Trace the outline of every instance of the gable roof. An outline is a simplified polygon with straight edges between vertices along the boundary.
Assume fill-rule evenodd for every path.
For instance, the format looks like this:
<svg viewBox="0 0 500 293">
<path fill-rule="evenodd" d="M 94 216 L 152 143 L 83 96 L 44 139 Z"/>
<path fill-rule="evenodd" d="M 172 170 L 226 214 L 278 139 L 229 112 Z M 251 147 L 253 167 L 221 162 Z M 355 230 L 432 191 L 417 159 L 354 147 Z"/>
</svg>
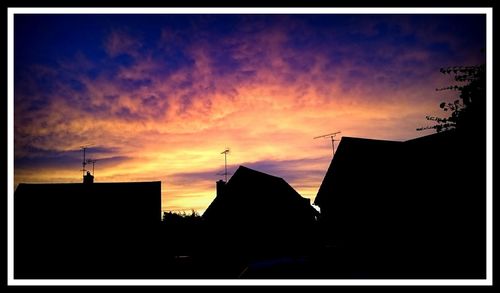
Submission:
<svg viewBox="0 0 500 293">
<path fill-rule="evenodd" d="M 457 143 L 458 137 L 456 131 L 452 130 L 444 132 L 436 133 L 404 141 L 396 141 L 382 140 L 348 137 L 343 137 L 332 160 L 315 199 L 314 204 L 321 205 L 329 200 L 329 194 L 334 185 L 342 180 L 347 181 L 351 181 L 355 178 L 369 178 L 370 171 L 374 177 L 379 177 L 383 174 L 389 175 L 390 173 L 394 177 L 400 175 L 395 169 L 412 164 L 422 165 L 422 160 L 430 161 L 439 159 L 439 151 L 454 147 Z M 351 178 L 344 177 L 349 175 Z"/>
<path fill-rule="evenodd" d="M 266 216 L 275 213 L 290 213 L 299 212 L 313 213 L 316 211 L 310 204 L 309 199 L 304 198 L 293 189 L 283 178 L 274 176 L 248 168 L 244 166 L 240 166 L 224 187 L 224 193 L 218 194 L 202 216 L 205 218 L 222 218 Z"/>
<path fill-rule="evenodd" d="M 339 169 L 346 170 L 356 170 L 361 171 L 355 167 L 361 167 L 366 168 L 367 166 L 371 167 L 380 166 L 386 163 L 390 157 L 396 157 L 403 142 L 395 141 L 368 139 L 364 138 L 342 137 L 342 138 L 319 189 L 314 202 L 315 205 L 321 205 L 327 195 L 326 195 L 333 185 L 336 177 L 335 175 Z"/>
</svg>

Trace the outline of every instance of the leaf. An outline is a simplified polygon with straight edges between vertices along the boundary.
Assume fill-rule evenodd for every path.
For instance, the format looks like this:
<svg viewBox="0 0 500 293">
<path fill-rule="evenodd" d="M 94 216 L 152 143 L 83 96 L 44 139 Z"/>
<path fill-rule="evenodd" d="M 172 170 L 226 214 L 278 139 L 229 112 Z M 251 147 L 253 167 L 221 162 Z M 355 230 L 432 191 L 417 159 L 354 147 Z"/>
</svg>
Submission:
<svg viewBox="0 0 500 293">
<path fill-rule="evenodd" d="M 442 102 L 439 107 L 442 108 L 444 108 L 446 105 L 446 103 L 444 102 Z"/>
</svg>

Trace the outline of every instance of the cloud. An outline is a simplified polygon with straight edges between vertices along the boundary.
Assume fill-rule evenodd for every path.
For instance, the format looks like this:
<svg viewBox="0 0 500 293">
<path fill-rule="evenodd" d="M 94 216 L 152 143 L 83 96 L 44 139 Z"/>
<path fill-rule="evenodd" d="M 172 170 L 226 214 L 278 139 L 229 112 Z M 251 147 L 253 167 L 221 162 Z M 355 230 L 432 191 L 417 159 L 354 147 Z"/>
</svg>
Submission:
<svg viewBox="0 0 500 293">
<path fill-rule="evenodd" d="M 114 30 L 109 33 L 106 39 L 104 45 L 106 52 L 109 56 L 113 58 L 124 54 L 132 56 L 137 57 L 142 46 L 142 45 L 138 38 L 134 37 L 129 33 L 122 30 Z"/>
<path fill-rule="evenodd" d="M 231 146 L 230 169 L 234 172 L 237 165 L 244 165 L 285 179 L 304 196 L 314 197 L 331 158 L 331 145 L 326 141 L 312 140 L 316 136 L 338 130 L 344 135 L 403 140 L 422 135 L 414 130 L 425 123 L 425 115 L 441 114 L 437 106 L 441 99 L 433 89 L 453 82 L 439 73 L 439 67 L 481 61 L 483 57 L 474 50 L 477 37 L 471 32 L 483 32 L 466 16 L 456 18 L 421 16 L 363 16 L 275 15 L 209 16 L 178 15 L 164 18 L 163 26 L 143 19 L 148 31 L 121 24 L 103 28 L 102 42 L 89 44 L 93 50 L 76 47 L 73 56 L 50 56 L 55 62 L 37 62 L 17 67 L 15 79 L 14 118 L 16 181 L 53 180 L 80 180 L 78 146 L 89 143 L 96 145 L 88 150 L 103 160 L 98 163 L 98 180 L 162 180 L 164 206 L 205 208 L 214 196 L 214 183 L 224 166 L 220 152 L 227 146 Z M 452 20 L 454 27 L 446 26 Z"/>
</svg>

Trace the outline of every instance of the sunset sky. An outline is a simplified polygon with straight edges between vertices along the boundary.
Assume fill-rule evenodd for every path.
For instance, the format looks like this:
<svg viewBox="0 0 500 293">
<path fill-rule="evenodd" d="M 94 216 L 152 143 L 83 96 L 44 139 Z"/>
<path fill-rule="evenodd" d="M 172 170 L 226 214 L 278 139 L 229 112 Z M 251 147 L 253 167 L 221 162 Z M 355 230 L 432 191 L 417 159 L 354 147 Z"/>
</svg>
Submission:
<svg viewBox="0 0 500 293">
<path fill-rule="evenodd" d="M 241 165 L 283 178 L 303 196 L 313 201 L 332 158 L 331 140 L 312 137 L 341 130 L 337 138 L 348 136 L 393 140 L 405 140 L 433 133 L 415 129 L 429 124 L 425 115 L 443 115 L 439 102 L 454 99 L 453 93 L 434 90 L 452 84 L 451 78 L 438 72 L 441 67 L 485 63 L 486 31 L 485 15 L 337 15 L 333 14 L 313 15 L 157 15 L 24 15 L 14 17 L 14 183 L 31 182 L 82 182 L 80 145 L 92 144 L 86 157 L 96 159 L 95 181 L 162 181 L 163 210 L 198 210 L 201 214 L 215 197 L 215 182 L 223 177 L 224 157 L 221 152 L 229 146 L 228 171 L 232 173 Z"/>
</svg>

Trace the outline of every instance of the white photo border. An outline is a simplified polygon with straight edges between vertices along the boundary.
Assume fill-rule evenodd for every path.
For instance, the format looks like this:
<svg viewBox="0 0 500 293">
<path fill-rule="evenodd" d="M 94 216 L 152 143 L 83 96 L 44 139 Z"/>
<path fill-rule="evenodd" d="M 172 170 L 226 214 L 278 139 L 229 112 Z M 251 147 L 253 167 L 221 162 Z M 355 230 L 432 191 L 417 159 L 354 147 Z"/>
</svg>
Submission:
<svg viewBox="0 0 500 293">
<path fill-rule="evenodd" d="M 459 7 L 447 8 L 335 8 L 322 7 L 314 8 L 306 7 L 272 8 L 236 7 L 210 8 L 203 7 L 195 8 L 168 8 L 164 7 L 152 8 L 122 8 L 118 7 L 108 8 L 59 8 L 8 8 L 8 99 L 7 103 L 8 121 L 7 171 L 8 211 L 8 264 L 7 285 L 150 285 L 154 286 L 163 285 L 181 285 L 200 286 L 223 285 L 294 285 L 301 286 L 350 285 L 367 286 L 390 285 L 415 285 L 419 286 L 456 285 L 462 286 L 473 285 L 493 286 L 493 264 L 492 257 L 493 249 L 492 245 L 493 235 L 492 223 L 493 209 L 492 203 L 493 181 L 492 171 L 493 167 L 493 151 L 492 147 L 493 135 L 492 128 L 493 106 L 492 101 L 493 67 L 493 11 L 492 7 L 480 8 L 463 8 Z M 13 237 L 14 167 L 14 32 L 14 15 L 19 14 L 55 14 L 482 14 L 486 15 L 487 113 L 486 159 L 487 177 L 487 207 L 486 214 L 487 218 L 486 249 L 486 279 L 401 279 L 397 280 L 387 279 L 378 280 L 366 279 L 306 279 L 302 280 L 294 279 L 238 280 L 180 279 L 145 280 L 89 279 L 14 279 Z"/>
</svg>

